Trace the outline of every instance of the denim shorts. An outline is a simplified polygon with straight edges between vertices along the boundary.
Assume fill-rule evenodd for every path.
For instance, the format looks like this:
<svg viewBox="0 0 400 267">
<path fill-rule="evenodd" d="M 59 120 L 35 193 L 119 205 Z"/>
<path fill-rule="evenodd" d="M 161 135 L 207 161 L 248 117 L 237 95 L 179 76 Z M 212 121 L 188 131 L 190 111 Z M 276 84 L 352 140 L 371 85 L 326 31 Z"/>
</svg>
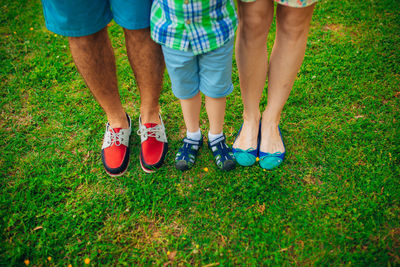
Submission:
<svg viewBox="0 0 400 267">
<path fill-rule="evenodd" d="M 150 13 L 152 0 L 42 0 L 44 15 L 48 30 L 61 35 L 72 37 L 86 36 L 97 32 L 104 28 L 113 18 L 117 24 L 129 30 L 148 28 L 150 25 Z"/>
<path fill-rule="evenodd" d="M 232 72 L 233 38 L 224 45 L 212 51 L 198 55 L 194 55 L 192 51 L 183 51 L 162 46 L 166 66 L 171 80 L 172 90 L 175 96 L 180 99 L 189 99 L 197 95 L 200 91 L 205 95 L 212 98 L 218 98 L 225 97 L 233 91 L 232 78 L 231 79 Z"/>
</svg>

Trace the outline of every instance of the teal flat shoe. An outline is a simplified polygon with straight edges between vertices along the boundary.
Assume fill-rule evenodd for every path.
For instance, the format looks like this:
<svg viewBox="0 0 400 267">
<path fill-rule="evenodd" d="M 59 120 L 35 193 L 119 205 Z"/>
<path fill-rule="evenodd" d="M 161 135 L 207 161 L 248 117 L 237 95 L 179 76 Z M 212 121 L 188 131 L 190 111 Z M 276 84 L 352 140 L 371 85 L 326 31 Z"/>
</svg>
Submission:
<svg viewBox="0 0 400 267">
<path fill-rule="evenodd" d="M 232 149 L 235 159 L 239 165 L 244 166 L 251 166 L 256 162 L 257 154 L 257 150 L 255 149 L 250 148 L 246 150 L 232 148 L 234 149 Z"/>
<path fill-rule="evenodd" d="M 283 161 L 286 153 L 286 149 L 283 140 L 281 132 L 279 126 L 278 127 L 279 131 L 283 146 L 284 146 L 285 152 L 266 153 L 266 152 L 259 151 L 259 163 L 262 169 L 271 170 L 279 166 Z"/>
<path fill-rule="evenodd" d="M 260 128 L 262 127 L 259 127 L 259 131 L 257 143 L 257 149 L 250 148 L 246 150 L 238 149 L 240 148 L 232 148 L 232 151 L 234 155 L 236 161 L 239 165 L 244 166 L 252 166 L 256 161 L 258 154 L 259 147 L 260 141 Z M 239 135 L 243 126 L 243 122 L 242 125 L 236 137 L 234 142 L 235 142 Z"/>
</svg>

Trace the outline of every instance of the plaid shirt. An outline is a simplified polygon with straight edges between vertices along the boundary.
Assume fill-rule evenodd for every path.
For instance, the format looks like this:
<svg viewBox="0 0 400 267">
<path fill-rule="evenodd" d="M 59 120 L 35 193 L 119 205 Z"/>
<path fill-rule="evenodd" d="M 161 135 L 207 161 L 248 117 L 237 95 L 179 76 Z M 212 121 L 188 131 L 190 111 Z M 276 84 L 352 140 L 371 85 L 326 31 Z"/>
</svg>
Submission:
<svg viewBox="0 0 400 267">
<path fill-rule="evenodd" d="M 234 37 L 235 32 L 237 25 L 237 17 L 233 0 L 154 0 L 151 13 L 151 35 L 153 40 L 162 45 L 175 49 L 187 51 L 190 47 L 195 55 L 202 54 L 216 49 L 222 46 Z"/>
</svg>

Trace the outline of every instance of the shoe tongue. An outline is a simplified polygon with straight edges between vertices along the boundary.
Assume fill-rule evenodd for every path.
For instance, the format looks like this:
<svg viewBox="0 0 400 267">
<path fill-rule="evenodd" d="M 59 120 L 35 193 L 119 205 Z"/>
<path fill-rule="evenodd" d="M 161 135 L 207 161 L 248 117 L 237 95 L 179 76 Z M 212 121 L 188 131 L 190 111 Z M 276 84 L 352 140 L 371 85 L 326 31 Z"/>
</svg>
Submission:
<svg viewBox="0 0 400 267">
<path fill-rule="evenodd" d="M 146 124 L 142 124 L 147 128 L 151 128 L 156 126 L 158 124 L 154 123 L 144 123 Z"/>
<path fill-rule="evenodd" d="M 119 133 L 122 128 L 113 128 L 109 130 L 112 131 L 112 129 L 115 133 Z"/>
</svg>

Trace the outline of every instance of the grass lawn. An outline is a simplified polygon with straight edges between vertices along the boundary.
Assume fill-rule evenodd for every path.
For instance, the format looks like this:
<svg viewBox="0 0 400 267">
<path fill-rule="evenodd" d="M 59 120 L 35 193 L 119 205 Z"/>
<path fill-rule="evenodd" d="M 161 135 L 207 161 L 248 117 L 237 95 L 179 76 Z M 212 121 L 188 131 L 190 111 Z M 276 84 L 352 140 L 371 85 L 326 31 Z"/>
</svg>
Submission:
<svg viewBox="0 0 400 267">
<path fill-rule="evenodd" d="M 148 175 L 141 170 L 138 158 L 140 139 L 133 134 L 130 165 L 126 176 L 111 179 L 103 170 L 100 153 L 106 118 L 77 72 L 70 55 L 66 38 L 47 31 L 44 24 L 40 1 L 22 1 L 3 0 L 0 6 L 0 37 L 1 41 L 0 160 L 0 265 L 60 266 L 157 264 L 188 265 L 400 265 L 400 4 L 399 0 L 335 1 L 323 0 L 317 5 L 312 22 L 305 59 L 283 114 L 281 127 L 288 153 L 284 164 L 278 169 L 267 172 L 256 166 L 248 168 L 240 167 L 228 173 L 217 170 L 210 152 L 204 147 L 194 168 L 183 173 L 174 169 L 174 157 L 184 133 L 184 126 L 179 103 L 172 93 L 167 74 L 160 101 L 170 146 L 165 165 L 156 173 Z M 113 22 L 109 27 L 116 56 L 120 91 L 124 106 L 137 126 L 139 113 L 139 94 L 126 54 L 122 30 Z M 233 78 L 235 89 L 228 99 L 224 132 L 232 143 L 241 124 L 242 107 L 237 69 L 234 64 Z M 201 117 L 203 134 L 209 129 L 204 108 Z M 267 105 L 265 91 L 261 107 Z M 274 36 L 270 36 L 268 47 L 272 46 Z"/>
</svg>

